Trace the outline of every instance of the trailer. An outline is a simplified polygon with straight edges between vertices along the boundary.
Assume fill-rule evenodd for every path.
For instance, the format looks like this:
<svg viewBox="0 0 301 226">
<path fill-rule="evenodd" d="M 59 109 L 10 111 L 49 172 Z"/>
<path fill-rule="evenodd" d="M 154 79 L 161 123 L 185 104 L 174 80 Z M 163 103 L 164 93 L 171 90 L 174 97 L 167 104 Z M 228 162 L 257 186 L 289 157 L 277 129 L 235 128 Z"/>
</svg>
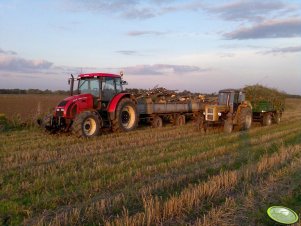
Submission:
<svg viewBox="0 0 301 226">
<path fill-rule="evenodd" d="M 184 102 L 162 103 L 154 103 L 151 98 L 145 98 L 138 101 L 137 105 L 137 109 L 139 116 L 139 120 L 145 120 L 151 123 L 153 128 L 162 127 L 164 120 L 172 122 L 175 125 L 184 125 L 188 119 L 193 119 L 191 120 L 197 121 L 203 117 L 203 113 L 205 108 L 205 103 L 200 100 L 189 100 Z"/>
<path fill-rule="evenodd" d="M 252 86 L 248 86 L 244 88 L 247 98 L 251 101 L 252 107 L 252 113 L 253 121 L 259 122 L 264 126 L 268 126 L 272 124 L 272 123 L 279 124 L 281 120 L 282 115 L 285 109 L 285 98 L 284 94 L 274 89 L 267 88 L 260 85 L 256 85 Z"/>
</svg>

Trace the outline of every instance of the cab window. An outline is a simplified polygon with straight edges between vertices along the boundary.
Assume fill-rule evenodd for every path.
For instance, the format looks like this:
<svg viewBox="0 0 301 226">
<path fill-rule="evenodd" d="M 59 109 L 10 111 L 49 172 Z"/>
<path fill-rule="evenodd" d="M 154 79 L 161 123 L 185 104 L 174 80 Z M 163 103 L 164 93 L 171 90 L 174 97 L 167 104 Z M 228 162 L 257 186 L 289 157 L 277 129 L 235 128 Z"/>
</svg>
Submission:
<svg viewBox="0 0 301 226">
<path fill-rule="evenodd" d="M 99 80 L 96 78 L 89 78 L 85 79 L 81 79 L 79 82 L 79 87 L 78 89 L 80 94 L 91 94 L 96 97 L 100 96 L 99 95 Z"/>
<path fill-rule="evenodd" d="M 119 78 L 115 78 L 116 89 L 116 93 L 118 93 L 122 92 L 122 90 L 121 79 Z"/>
<path fill-rule="evenodd" d="M 110 101 L 113 97 L 115 94 L 115 83 L 114 78 L 112 78 L 106 77 L 103 82 L 103 98 L 102 96 L 103 101 Z"/>
</svg>

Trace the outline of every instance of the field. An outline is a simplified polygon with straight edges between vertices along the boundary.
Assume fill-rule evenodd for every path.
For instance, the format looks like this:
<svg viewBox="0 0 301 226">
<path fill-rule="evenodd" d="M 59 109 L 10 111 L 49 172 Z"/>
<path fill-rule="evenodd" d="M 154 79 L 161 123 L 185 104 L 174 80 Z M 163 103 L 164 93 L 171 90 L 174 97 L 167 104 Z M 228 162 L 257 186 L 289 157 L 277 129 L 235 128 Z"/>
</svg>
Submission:
<svg viewBox="0 0 301 226">
<path fill-rule="evenodd" d="M 167 126 L 159 129 L 154 129 L 143 127 L 128 133 L 107 133 L 91 140 L 77 139 L 67 134 L 48 135 L 33 127 L 25 129 L 0 133 L 0 224 L 9 225 L 171 225 L 276 225 L 267 217 L 266 210 L 270 205 L 285 205 L 301 214 L 301 99 L 286 99 L 287 109 L 280 124 L 267 127 L 256 125 L 248 132 L 238 132 L 227 135 L 211 130 L 205 134 L 199 131 L 191 124 L 180 127 Z M 19 107 L 24 113 L 24 103 L 19 103 Z M 1 98 L 0 103 L 8 101 Z M 0 113 L 9 114 L 1 109 Z"/>
<path fill-rule="evenodd" d="M 55 95 L 51 94 L 47 95 L 28 94 L 24 95 L 12 94 L 0 94 L 0 114 L 3 113 L 8 119 L 23 123 L 29 123 L 35 120 L 39 115 L 45 113 L 43 112 L 48 112 L 62 100 L 66 96 L 62 95 Z"/>
</svg>

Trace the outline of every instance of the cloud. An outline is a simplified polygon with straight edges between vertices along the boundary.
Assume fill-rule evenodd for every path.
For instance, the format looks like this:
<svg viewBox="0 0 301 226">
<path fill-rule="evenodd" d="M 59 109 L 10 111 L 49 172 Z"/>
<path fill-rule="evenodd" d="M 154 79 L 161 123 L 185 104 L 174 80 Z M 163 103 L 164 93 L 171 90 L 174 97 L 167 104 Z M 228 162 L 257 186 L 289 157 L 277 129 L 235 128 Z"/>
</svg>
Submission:
<svg viewBox="0 0 301 226">
<path fill-rule="evenodd" d="M 43 60 L 28 60 L 23 58 L 17 57 L 12 56 L 0 55 L 0 71 L 13 72 L 40 72 L 38 71 L 49 69 L 53 64 L 50 62 Z"/>
<path fill-rule="evenodd" d="M 293 47 L 289 47 L 279 48 L 275 48 L 268 51 L 262 52 L 260 53 L 267 54 L 281 54 L 292 53 L 296 53 L 301 52 L 301 46 L 295 46 Z"/>
<path fill-rule="evenodd" d="M 129 36 L 139 36 L 148 35 L 152 35 L 157 36 L 164 35 L 168 32 L 151 31 L 131 31 L 126 34 Z"/>
<path fill-rule="evenodd" d="M 184 3 L 180 3 L 175 0 L 162 0 L 164 1 L 156 0 L 95 0 L 63 0 L 63 7 L 67 10 L 75 12 L 78 11 L 82 11 L 108 13 L 111 15 L 113 14 L 127 19 L 147 19 L 178 11 L 195 11 L 199 9 L 203 6 L 201 3 L 193 1 Z"/>
<path fill-rule="evenodd" d="M 123 55 L 136 55 L 137 53 L 137 51 L 125 50 L 119 50 L 121 51 L 117 51 L 115 52 Z"/>
<path fill-rule="evenodd" d="M 63 4 L 65 9 L 71 11 L 86 11 L 100 13 L 98 12 L 105 13 L 113 14 L 129 19 L 145 19 L 150 18 L 156 16 L 155 14 L 156 10 L 150 5 L 146 5 L 144 1 L 132 0 L 65 0 Z"/>
<path fill-rule="evenodd" d="M 224 36 L 227 39 L 237 39 L 241 40 L 246 39 L 251 39 L 274 38 L 281 38 L 296 37 L 300 37 L 301 35 L 300 29 L 301 27 L 301 19 L 299 18 L 289 18 L 291 19 L 287 19 L 275 20 L 277 19 L 272 20 L 268 20 L 257 24 L 251 27 L 243 27 L 233 31 L 229 33 L 225 33 Z"/>
<path fill-rule="evenodd" d="M 127 73 L 125 74 L 140 75 L 156 75 L 175 74 L 181 74 L 197 72 L 201 72 L 208 71 L 208 69 L 203 69 L 199 67 L 195 66 L 183 65 L 179 65 L 159 64 L 156 64 L 152 65 L 139 65 L 130 67 L 126 67 L 122 69 Z"/>
<path fill-rule="evenodd" d="M 9 51 L 11 50 L 6 51 L 0 48 L 0 54 L 11 55 L 15 55 L 18 54 L 14 51 Z"/>
<path fill-rule="evenodd" d="M 207 7 L 207 11 L 211 13 L 216 13 L 222 18 L 226 20 L 235 21 L 247 20 L 248 21 L 256 21 L 261 20 L 269 14 L 278 11 L 285 10 L 289 13 L 289 9 L 294 10 L 292 7 L 279 1 L 263 1 L 249 0 L 245 1 L 242 0 L 238 1 L 232 2 L 217 6 L 211 7 Z"/>
</svg>

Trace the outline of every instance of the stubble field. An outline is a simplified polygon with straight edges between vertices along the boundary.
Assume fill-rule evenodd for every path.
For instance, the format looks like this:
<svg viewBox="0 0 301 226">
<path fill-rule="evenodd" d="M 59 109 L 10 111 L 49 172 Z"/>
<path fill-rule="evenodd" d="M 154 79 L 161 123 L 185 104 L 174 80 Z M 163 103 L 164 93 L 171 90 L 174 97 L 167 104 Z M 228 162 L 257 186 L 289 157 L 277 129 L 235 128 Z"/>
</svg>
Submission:
<svg viewBox="0 0 301 226">
<path fill-rule="evenodd" d="M 287 99 L 287 109 L 280 124 L 267 127 L 254 126 L 249 132 L 238 132 L 228 135 L 211 130 L 205 134 L 199 131 L 191 124 L 180 127 L 167 126 L 160 129 L 143 128 L 127 133 L 106 133 L 94 139 L 77 139 L 67 134 L 48 135 L 35 128 L 0 133 L 0 224 L 25 225 L 215 225 L 276 225 L 266 216 L 266 209 L 272 205 L 283 205 L 292 208 L 299 214 L 301 209 L 301 99 Z"/>
</svg>

